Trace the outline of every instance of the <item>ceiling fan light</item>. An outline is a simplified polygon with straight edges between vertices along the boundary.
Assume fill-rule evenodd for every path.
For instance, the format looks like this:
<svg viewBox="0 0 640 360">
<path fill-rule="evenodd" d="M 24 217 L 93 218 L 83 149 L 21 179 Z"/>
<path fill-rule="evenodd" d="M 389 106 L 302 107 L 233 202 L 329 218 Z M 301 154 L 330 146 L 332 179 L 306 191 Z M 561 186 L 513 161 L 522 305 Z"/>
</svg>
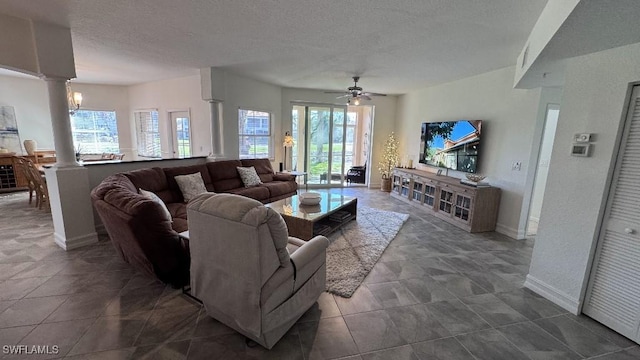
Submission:
<svg viewBox="0 0 640 360">
<path fill-rule="evenodd" d="M 356 97 L 356 98 L 353 99 L 353 105 L 357 106 L 360 105 L 360 99 Z"/>
</svg>

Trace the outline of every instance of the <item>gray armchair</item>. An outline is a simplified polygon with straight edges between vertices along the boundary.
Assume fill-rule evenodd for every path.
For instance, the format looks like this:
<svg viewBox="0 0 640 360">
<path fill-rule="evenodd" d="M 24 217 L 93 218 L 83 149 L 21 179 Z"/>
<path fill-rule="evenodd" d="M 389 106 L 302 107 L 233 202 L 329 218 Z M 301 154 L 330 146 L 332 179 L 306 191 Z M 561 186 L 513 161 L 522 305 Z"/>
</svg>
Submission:
<svg viewBox="0 0 640 360">
<path fill-rule="evenodd" d="M 201 300 L 208 315 L 235 329 L 250 339 L 270 349 L 315 302 L 325 289 L 326 269 L 325 262 L 328 239 L 320 235 L 306 242 L 289 236 L 286 225 L 280 215 L 258 201 L 238 195 L 205 193 L 190 201 L 187 207 L 191 258 L 191 294 Z"/>
</svg>

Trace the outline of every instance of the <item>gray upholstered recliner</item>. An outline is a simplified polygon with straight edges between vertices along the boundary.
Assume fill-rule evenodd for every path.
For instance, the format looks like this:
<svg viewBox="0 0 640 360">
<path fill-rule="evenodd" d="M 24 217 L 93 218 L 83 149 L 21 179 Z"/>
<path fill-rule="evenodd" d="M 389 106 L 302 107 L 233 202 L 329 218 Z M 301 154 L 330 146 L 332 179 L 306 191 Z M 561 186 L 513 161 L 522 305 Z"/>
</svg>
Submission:
<svg viewBox="0 0 640 360">
<path fill-rule="evenodd" d="M 326 269 L 325 262 L 328 239 L 320 235 L 306 242 L 289 236 L 286 224 L 279 214 L 256 200 L 231 194 L 221 194 L 205 193 L 190 201 L 187 207 L 191 258 L 191 290 L 193 295 L 202 301 L 208 315 L 220 321 L 267 348 L 272 348 L 297 320 L 314 304 L 325 289 Z"/>
</svg>

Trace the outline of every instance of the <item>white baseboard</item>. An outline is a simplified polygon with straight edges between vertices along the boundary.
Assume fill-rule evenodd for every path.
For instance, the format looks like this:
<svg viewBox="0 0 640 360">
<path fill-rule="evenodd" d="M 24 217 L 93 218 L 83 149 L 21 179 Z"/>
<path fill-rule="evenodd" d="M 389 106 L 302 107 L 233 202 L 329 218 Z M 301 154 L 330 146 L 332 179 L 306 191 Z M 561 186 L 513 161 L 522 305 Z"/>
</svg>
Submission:
<svg viewBox="0 0 640 360">
<path fill-rule="evenodd" d="M 78 248 L 84 246 L 96 243 L 98 242 L 98 237 L 96 232 L 83 235 L 73 238 L 65 238 L 54 232 L 54 239 L 55 243 L 65 250 L 70 250 Z"/>
<path fill-rule="evenodd" d="M 496 229 L 495 231 L 502 234 L 514 239 L 520 240 L 525 239 L 525 234 L 524 230 L 521 231 L 517 229 L 506 226 L 502 224 L 498 223 L 497 225 L 496 223 Z"/>
<path fill-rule="evenodd" d="M 533 291 L 575 315 L 578 315 L 581 307 L 580 301 L 569 296 L 563 292 L 541 281 L 530 275 L 527 275 L 524 285 L 527 288 Z"/>
</svg>

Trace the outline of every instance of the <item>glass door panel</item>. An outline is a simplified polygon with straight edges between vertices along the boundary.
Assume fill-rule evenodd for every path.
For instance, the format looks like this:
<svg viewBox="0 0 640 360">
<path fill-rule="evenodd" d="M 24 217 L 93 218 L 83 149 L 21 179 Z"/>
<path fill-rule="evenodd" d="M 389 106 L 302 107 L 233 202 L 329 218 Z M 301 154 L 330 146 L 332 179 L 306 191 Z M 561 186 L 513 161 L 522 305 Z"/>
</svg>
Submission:
<svg viewBox="0 0 640 360">
<path fill-rule="evenodd" d="M 331 152 L 332 156 L 331 167 L 331 178 L 330 180 L 331 184 L 342 184 L 344 180 L 344 163 L 345 149 L 344 145 L 345 141 L 344 133 L 345 127 L 345 109 L 333 108 L 333 114 L 331 144 Z"/>
<path fill-rule="evenodd" d="M 169 113 L 172 123 L 172 130 L 173 136 L 172 140 L 173 146 L 173 157 L 182 158 L 187 158 L 191 156 L 190 120 L 188 111 L 178 111 Z"/>
<path fill-rule="evenodd" d="M 415 180 L 414 179 L 412 195 L 412 199 L 418 201 L 418 202 L 422 202 L 423 192 L 423 184 Z"/>
<path fill-rule="evenodd" d="M 328 184 L 330 180 L 329 172 L 331 159 L 330 155 L 331 119 L 332 115 L 330 107 L 308 107 L 308 131 L 307 138 L 308 142 L 307 151 L 307 160 L 308 184 Z"/>
<path fill-rule="evenodd" d="M 471 202 L 473 200 L 469 197 L 461 195 L 456 195 L 456 202 L 454 216 L 455 217 L 465 222 L 469 221 L 470 216 Z"/>
<path fill-rule="evenodd" d="M 441 190 L 440 197 L 439 211 L 445 212 L 450 214 L 452 213 L 453 199 L 453 192 L 452 192 L 445 190 Z"/>
<path fill-rule="evenodd" d="M 425 197 L 424 202 L 423 204 L 430 207 L 433 207 L 435 203 L 435 187 L 430 185 L 425 185 Z"/>
</svg>

